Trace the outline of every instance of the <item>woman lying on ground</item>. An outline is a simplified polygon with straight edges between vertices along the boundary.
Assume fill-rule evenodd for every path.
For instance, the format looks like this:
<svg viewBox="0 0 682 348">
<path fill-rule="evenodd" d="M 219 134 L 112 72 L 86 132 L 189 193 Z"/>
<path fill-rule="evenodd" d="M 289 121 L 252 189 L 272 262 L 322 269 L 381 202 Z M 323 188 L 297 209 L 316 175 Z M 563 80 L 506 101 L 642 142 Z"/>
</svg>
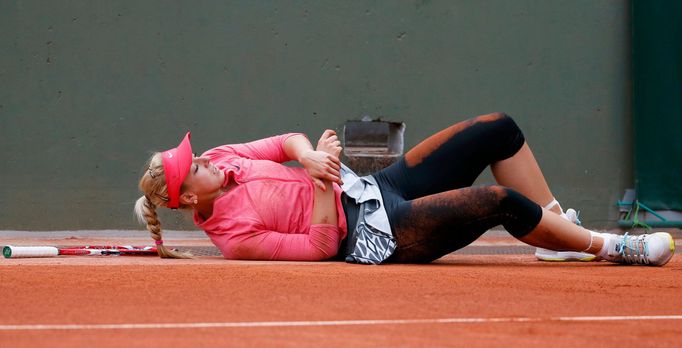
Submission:
<svg viewBox="0 0 682 348">
<path fill-rule="evenodd" d="M 674 254 L 674 243 L 670 234 L 661 232 L 637 236 L 600 233 L 588 230 L 569 220 L 576 220 L 565 214 L 554 198 L 532 153 L 516 123 L 504 113 L 493 113 L 455 124 L 431 136 L 406 153 L 398 162 L 369 176 L 359 177 L 339 162 L 340 142 L 333 131 L 325 131 L 314 150 L 305 135 L 294 133 L 272 137 L 244 144 L 226 145 L 210 149 L 199 157 L 193 156 L 188 133 L 178 147 L 152 156 L 139 185 L 144 195 L 135 204 L 135 214 L 147 227 L 156 243 L 161 257 L 185 257 L 189 255 L 164 247 L 156 207 L 193 210 L 195 224 L 204 231 L 227 259 L 274 260 L 319 260 L 336 259 L 362 263 L 421 263 L 430 262 L 471 243 L 492 227 L 501 225 L 516 238 L 538 248 L 539 259 L 594 259 L 629 264 L 665 265 Z M 471 187 L 475 179 L 489 165 L 498 185 Z M 280 163 L 297 160 L 303 167 L 287 167 Z"/>
</svg>

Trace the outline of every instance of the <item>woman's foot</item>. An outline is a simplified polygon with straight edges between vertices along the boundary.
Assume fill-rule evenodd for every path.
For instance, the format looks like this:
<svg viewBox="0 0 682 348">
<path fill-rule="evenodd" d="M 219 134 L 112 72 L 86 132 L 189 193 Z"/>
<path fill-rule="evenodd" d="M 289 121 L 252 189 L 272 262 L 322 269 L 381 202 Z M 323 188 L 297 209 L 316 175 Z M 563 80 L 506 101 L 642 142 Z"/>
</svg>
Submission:
<svg viewBox="0 0 682 348">
<path fill-rule="evenodd" d="M 637 236 L 631 236 L 627 233 L 624 235 L 606 234 L 602 234 L 605 240 L 605 244 L 599 257 L 608 261 L 619 263 L 644 265 L 663 266 L 672 258 L 675 248 L 675 244 L 671 234 L 664 232 L 658 232 L 650 234 L 645 234 Z"/>
</svg>

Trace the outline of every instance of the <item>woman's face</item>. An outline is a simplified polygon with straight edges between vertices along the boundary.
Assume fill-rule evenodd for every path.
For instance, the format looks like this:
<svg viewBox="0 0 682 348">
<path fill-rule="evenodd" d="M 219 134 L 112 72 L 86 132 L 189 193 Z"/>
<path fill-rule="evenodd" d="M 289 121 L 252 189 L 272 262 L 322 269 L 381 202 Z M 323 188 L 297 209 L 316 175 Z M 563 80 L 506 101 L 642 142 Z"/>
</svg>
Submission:
<svg viewBox="0 0 682 348">
<path fill-rule="evenodd" d="M 219 191 L 224 182 L 225 176 L 224 172 L 215 167 L 209 160 L 208 157 L 194 157 L 188 174 L 183 183 L 184 190 L 180 197 L 185 200 L 184 204 L 192 204 L 195 197 L 200 201 L 213 198 Z"/>
</svg>

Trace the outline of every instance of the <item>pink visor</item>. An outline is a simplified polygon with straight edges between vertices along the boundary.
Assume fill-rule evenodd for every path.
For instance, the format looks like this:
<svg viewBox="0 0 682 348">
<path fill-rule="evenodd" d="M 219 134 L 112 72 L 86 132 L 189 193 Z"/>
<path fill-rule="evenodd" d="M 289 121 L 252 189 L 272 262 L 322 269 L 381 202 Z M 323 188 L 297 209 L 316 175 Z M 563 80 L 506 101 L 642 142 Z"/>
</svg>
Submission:
<svg viewBox="0 0 682 348">
<path fill-rule="evenodd" d="M 175 209 L 179 207 L 179 203 L 180 189 L 191 167 L 193 156 L 190 140 L 191 134 L 189 131 L 177 147 L 163 152 L 163 165 L 167 186 L 168 198 L 167 207 L 170 208 Z"/>
</svg>

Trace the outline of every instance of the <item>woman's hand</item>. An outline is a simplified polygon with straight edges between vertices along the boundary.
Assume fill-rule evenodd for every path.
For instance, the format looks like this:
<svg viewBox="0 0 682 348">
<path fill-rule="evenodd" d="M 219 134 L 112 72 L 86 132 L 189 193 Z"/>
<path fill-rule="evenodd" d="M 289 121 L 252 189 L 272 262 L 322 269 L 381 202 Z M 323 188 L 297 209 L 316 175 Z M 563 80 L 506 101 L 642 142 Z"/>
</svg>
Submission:
<svg viewBox="0 0 682 348">
<path fill-rule="evenodd" d="M 326 192 L 326 187 L 324 180 L 334 182 L 341 185 L 343 184 L 340 177 L 340 161 L 338 157 L 341 150 L 340 143 L 333 130 L 326 130 L 323 134 L 318 142 L 316 150 L 307 150 L 301 154 L 299 161 L 308 172 L 316 186 Z"/>
<path fill-rule="evenodd" d="M 323 133 L 318 142 L 316 150 L 325 152 L 337 158 L 338 159 L 340 155 L 342 149 L 341 144 L 334 130 L 327 129 Z"/>
</svg>

